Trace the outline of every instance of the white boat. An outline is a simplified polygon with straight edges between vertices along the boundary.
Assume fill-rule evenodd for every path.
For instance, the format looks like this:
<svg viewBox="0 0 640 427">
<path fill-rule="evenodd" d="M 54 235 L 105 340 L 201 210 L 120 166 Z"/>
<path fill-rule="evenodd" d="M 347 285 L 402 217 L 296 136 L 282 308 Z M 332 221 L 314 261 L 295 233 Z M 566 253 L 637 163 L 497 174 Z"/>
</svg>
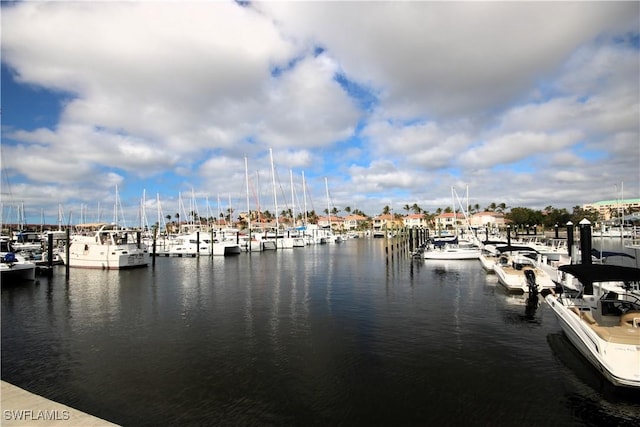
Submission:
<svg viewBox="0 0 640 427">
<path fill-rule="evenodd" d="M 80 227 L 90 230 L 72 236 L 68 249 L 69 267 L 95 269 L 124 269 L 148 266 L 145 256 L 148 252 L 145 243 L 138 243 L 135 231 L 122 228 L 115 224 L 88 224 Z M 63 256 L 63 262 L 67 261 L 66 256 Z"/>
<path fill-rule="evenodd" d="M 503 286 L 510 292 L 531 292 L 536 293 L 543 289 L 554 289 L 556 285 L 547 272 L 541 268 L 541 255 L 531 248 L 527 247 L 506 245 L 497 247 L 500 255 L 494 265 L 494 271 L 498 278 L 499 283 Z"/>
<path fill-rule="evenodd" d="M 494 272 L 494 267 L 500 255 L 499 251 L 497 249 L 496 245 L 490 244 L 485 244 L 482 248 L 479 257 L 482 266 L 487 272 L 492 273 Z"/>
<path fill-rule="evenodd" d="M 208 256 L 212 254 L 212 245 L 208 233 L 191 232 L 191 233 L 176 236 L 169 240 L 164 249 L 169 256 L 174 257 L 193 257 L 201 255 Z"/>
<path fill-rule="evenodd" d="M 460 241 L 456 238 L 452 240 L 437 240 L 428 245 L 423 254 L 423 259 L 452 260 L 468 260 L 479 259 L 481 250 L 478 246 L 470 243 L 467 244 L 458 242 Z"/>
<path fill-rule="evenodd" d="M 225 256 L 236 255 L 241 253 L 241 248 L 240 244 L 235 242 L 236 241 L 224 240 L 219 241 L 215 239 L 211 246 L 212 248 L 212 254 L 215 256 Z"/>
<path fill-rule="evenodd" d="M 43 241 L 41 237 L 38 233 L 34 232 L 25 231 L 15 232 L 13 239 L 12 248 L 16 252 L 41 251 L 44 247 Z"/>
<path fill-rule="evenodd" d="M 569 339 L 585 358 L 613 384 L 617 386 L 625 386 L 640 389 L 640 300 L 637 295 L 629 292 L 618 293 L 603 290 L 600 286 L 594 287 L 594 283 L 611 282 L 637 283 L 640 279 L 640 269 L 613 265 L 591 264 L 560 265 L 559 270 L 575 277 L 583 286 L 583 292 L 574 297 L 563 294 L 551 293 L 545 296 L 545 300 L 557 317 L 564 332 Z"/>
<path fill-rule="evenodd" d="M 34 281 L 35 277 L 36 266 L 35 264 L 24 259 L 20 254 L 16 254 L 12 249 L 10 245 L 9 238 L 2 238 L 0 241 L 0 279 L 3 285 L 8 284 L 15 284 L 23 282 Z"/>
<path fill-rule="evenodd" d="M 513 243 L 520 245 L 531 247 L 547 259 L 556 261 L 565 256 L 568 256 L 567 240 L 558 238 L 547 239 L 543 239 L 538 236 L 526 236 L 521 236 L 519 241 Z"/>
</svg>

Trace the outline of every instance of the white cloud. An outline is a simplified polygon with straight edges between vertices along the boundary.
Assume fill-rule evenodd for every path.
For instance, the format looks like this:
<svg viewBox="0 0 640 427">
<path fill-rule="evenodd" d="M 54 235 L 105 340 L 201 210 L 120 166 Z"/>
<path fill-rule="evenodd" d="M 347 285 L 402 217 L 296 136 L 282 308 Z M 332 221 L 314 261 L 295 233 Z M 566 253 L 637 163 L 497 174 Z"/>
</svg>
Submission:
<svg viewBox="0 0 640 427">
<path fill-rule="evenodd" d="M 551 134 L 524 132 L 518 132 L 497 137 L 467 151 L 460 155 L 461 166 L 473 168 L 488 168 L 498 165 L 516 162 L 531 156 L 540 155 L 570 146 L 578 142 L 583 135 L 575 130 L 562 133 Z"/>
<path fill-rule="evenodd" d="M 324 186 L 319 177 L 335 174 L 331 187 L 338 205 L 352 204 L 379 213 L 378 203 L 397 197 L 427 204 L 447 200 L 451 185 L 471 184 L 474 199 L 538 205 L 592 201 L 608 193 L 610 185 L 627 179 L 630 195 L 640 192 L 640 89 L 637 38 L 640 6 L 635 2 L 256 2 L 244 8 L 232 2 L 187 2 L 21 2 L 2 8 L 2 59 L 21 83 L 65 94 L 58 122 L 50 128 L 31 129 L 4 122 L 2 151 L 3 169 L 25 185 L 16 185 L 28 200 L 47 199 L 40 190 L 53 186 L 64 200 L 108 198 L 105 187 L 136 180 L 170 193 L 195 187 L 198 195 L 233 192 L 244 197 L 244 156 L 249 158 L 251 174 L 259 170 L 265 178 L 270 172 L 267 150 L 273 146 L 278 172 L 306 168 L 311 185 Z M 370 88 L 367 109 L 336 78 L 337 72 L 360 88 Z M 3 109 L 11 108 L 13 100 L 3 95 Z M 269 192 L 266 178 L 257 192 Z"/>
<path fill-rule="evenodd" d="M 384 88 L 384 109 L 409 118 L 423 115 L 424 111 L 445 116 L 484 113 L 507 103 L 533 83 L 538 75 L 551 73 L 571 51 L 590 38 L 617 27 L 623 31 L 637 29 L 637 7 L 631 4 L 593 2 L 578 4 L 573 3 L 519 2 L 510 3 L 466 2 L 460 3 L 422 2 L 330 3 L 268 2 L 257 5 L 275 16 L 286 30 L 303 40 L 327 47 L 347 72 L 364 82 L 373 82 L 373 86 Z"/>
</svg>

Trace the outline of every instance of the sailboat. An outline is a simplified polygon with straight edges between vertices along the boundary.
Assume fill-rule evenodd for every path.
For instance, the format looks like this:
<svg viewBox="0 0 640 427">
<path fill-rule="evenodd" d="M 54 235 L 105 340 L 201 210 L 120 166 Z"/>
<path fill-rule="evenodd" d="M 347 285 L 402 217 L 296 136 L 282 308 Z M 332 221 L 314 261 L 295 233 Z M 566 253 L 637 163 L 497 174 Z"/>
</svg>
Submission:
<svg viewBox="0 0 640 427">
<path fill-rule="evenodd" d="M 455 189 L 451 187 L 452 193 L 454 222 L 455 226 L 455 237 L 443 239 L 433 240 L 429 246 L 423 251 L 423 259 L 450 260 L 470 260 L 479 259 L 481 254 L 481 250 L 476 238 L 471 231 L 466 211 L 461 206 L 461 210 L 464 216 L 465 222 L 465 229 L 470 238 L 462 240 L 458 233 L 456 206 L 456 198 Z M 461 204 L 458 198 L 458 202 Z"/>
</svg>

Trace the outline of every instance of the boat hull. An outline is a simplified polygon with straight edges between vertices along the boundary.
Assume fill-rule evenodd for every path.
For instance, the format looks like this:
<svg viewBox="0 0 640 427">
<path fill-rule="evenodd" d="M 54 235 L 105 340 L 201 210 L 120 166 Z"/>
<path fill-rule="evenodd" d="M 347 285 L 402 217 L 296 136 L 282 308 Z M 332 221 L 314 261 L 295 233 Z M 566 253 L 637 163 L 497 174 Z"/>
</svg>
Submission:
<svg viewBox="0 0 640 427">
<path fill-rule="evenodd" d="M 106 258 L 93 258 L 89 256 L 70 257 L 69 263 L 69 267 L 74 268 L 94 269 L 113 270 L 128 269 L 146 267 L 147 263 L 144 257 L 144 254 L 128 254 L 126 255 L 114 256 Z"/>
<path fill-rule="evenodd" d="M 73 268 L 96 269 L 113 270 L 137 268 L 147 266 L 147 261 L 145 257 L 146 251 L 136 248 L 129 248 L 125 249 L 117 247 L 112 249 L 108 246 L 89 246 L 84 250 L 74 250 L 73 245 L 69 256 L 69 267 Z"/>
<path fill-rule="evenodd" d="M 425 251 L 423 255 L 424 259 L 449 260 L 474 260 L 479 259 L 480 255 L 480 250 L 432 250 L 430 251 Z"/>
<path fill-rule="evenodd" d="M 2 284 L 14 284 L 24 282 L 35 281 L 35 274 L 36 268 L 35 264 L 27 263 L 21 263 L 19 264 L 15 264 L 11 266 L 7 265 L 3 265 L 0 271 L 0 277 Z"/>
<path fill-rule="evenodd" d="M 630 342 L 637 341 L 637 343 L 623 344 L 604 341 L 577 315 L 559 301 L 556 296 L 551 294 L 544 298 L 556 316 L 565 335 L 589 363 L 597 370 L 610 382 L 616 386 L 640 389 L 640 328 L 627 328 L 631 338 Z"/>
</svg>

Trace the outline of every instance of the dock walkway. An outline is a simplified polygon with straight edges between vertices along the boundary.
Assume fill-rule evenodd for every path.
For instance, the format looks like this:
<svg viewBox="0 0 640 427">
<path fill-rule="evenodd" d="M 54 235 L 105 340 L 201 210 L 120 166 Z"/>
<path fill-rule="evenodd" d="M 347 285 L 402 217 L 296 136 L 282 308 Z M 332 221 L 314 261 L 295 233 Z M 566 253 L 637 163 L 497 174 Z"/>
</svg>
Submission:
<svg viewBox="0 0 640 427">
<path fill-rule="evenodd" d="M 0 422 L 1 427 L 35 427 L 40 426 L 45 427 L 75 427 L 96 427 L 117 426 L 117 425 L 59 403 L 50 400 L 32 393 L 6 382 L 2 380 L 1 389 L 1 407 L 2 411 Z"/>
</svg>

